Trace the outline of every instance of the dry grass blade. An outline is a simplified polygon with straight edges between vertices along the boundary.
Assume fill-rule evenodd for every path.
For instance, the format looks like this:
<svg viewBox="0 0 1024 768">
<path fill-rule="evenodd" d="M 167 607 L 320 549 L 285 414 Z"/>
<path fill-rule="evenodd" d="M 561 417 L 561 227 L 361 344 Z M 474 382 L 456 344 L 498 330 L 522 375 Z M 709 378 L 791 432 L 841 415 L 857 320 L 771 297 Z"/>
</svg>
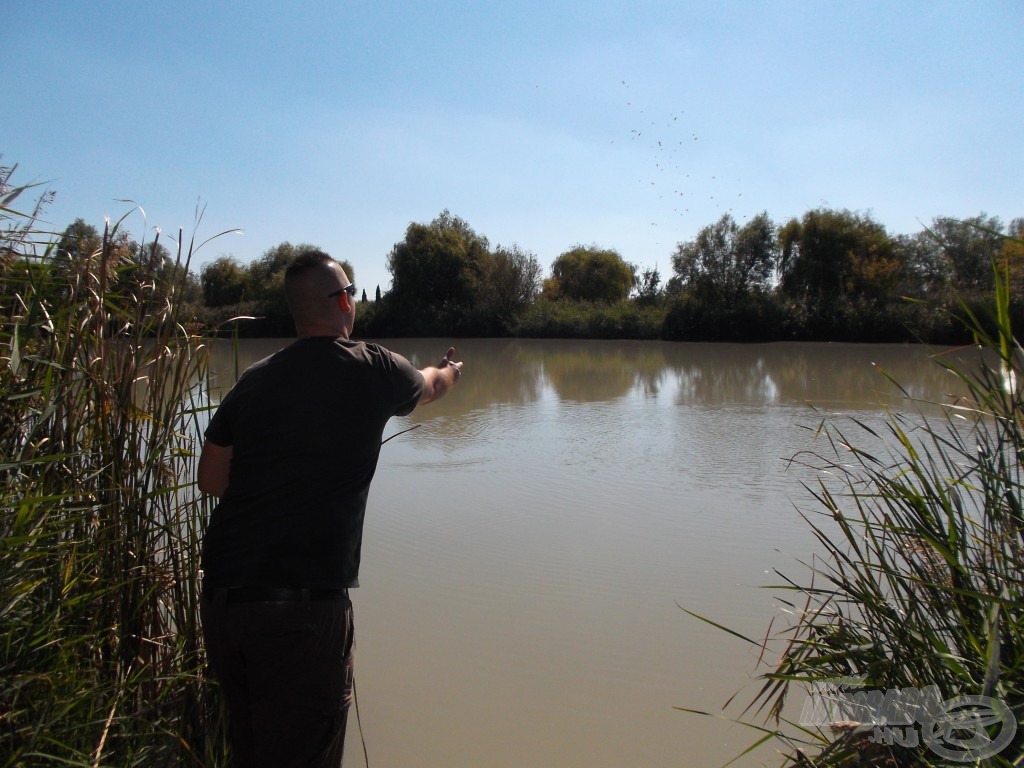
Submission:
<svg viewBox="0 0 1024 768">
<path fill-rule="evenodd" d="M 4 317 L 0 348 L 8 353 L 0 368 L 0 456 L 0 622 L 1 713 L 0 764 L 24 766 L 52 764 L 109 765 L 220 765 L 224 756 L 223 727 L 215 690 L 206 682 L 199 640 L 197 564 L 199 543 L 209 504 L 193 487 L 200 421 L 208 405 L 203 393 L 207 354 L 204 340 L 191 335 L 177 316 L 180 282 L 194 253 L 180 249 L 175 259 L 165 258 L 157 242 L 134 244 L 119 230 L 124 218 L 108 228 L 92 247 L 80 252 L 63 251 L 28 217 L 2 211 L 0 287 Z M 23 190 L 4 194 L 4 208 Z"/>
</svg>

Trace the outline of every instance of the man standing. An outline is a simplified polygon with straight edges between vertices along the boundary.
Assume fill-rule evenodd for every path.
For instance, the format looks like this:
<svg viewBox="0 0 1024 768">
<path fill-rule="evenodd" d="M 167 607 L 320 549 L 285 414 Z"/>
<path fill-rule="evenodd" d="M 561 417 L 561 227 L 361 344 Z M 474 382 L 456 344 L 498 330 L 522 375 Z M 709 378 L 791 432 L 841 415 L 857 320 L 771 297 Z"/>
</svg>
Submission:
<svg viewBox="0 0 1024 768">
<path fill-rule="evenodd" d="M 353 621 L 348 589 L 358 585 L 362 530 L 368 492 L 377 464 L 386 421 L 446 395 L 461 375 L 462 362 L 454 362 L 452 347 L 437 366 L 417 370 L 408 360 L 378 345 L 349 340 L 355 316 L 355 288 L 338 262 L 320 251 L 303 253 L 285 272 L 285 291 L 299 339 L 246 370 L 219 406 L 208 427 L 198 469 L 198 488 L 219 498 L 205 536 L 202 558 L 204 575 L 201 614 L 209 660 L 227 698 L 234 766 L 341 766 L 346 723 L 353 690 Z"/>
</svg>

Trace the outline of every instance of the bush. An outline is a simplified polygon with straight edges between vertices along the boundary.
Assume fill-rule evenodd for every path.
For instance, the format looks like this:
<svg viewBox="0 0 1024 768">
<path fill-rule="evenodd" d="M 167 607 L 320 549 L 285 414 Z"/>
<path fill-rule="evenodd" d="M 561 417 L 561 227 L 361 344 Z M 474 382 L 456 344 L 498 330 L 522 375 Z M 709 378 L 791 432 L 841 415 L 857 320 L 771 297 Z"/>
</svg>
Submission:
<svg viewBox="0 0 1024 768">
<path fill-rule="evenodd" d="M 764 342 L 777 340 L 783 336 L 781 313 L 777 300 L 770 295 L 756 292 L 746 295 L 740 301 L 727 301 L 709 294 L 686 295 L 677 299 L 666 316 L 664 326 L 664 339 L 680 341 L 743 342 Z"/>
<path fill-rule="evenodd" d="M 646 306 L 628 301 L 606 304 L 557 300 L 538 299 L 522 312 L 517 325 L 513 330 L 515 336 L 530 338 L 623 339 L 660 339 L 666 311 L 656 306 Z"/>
</svg>

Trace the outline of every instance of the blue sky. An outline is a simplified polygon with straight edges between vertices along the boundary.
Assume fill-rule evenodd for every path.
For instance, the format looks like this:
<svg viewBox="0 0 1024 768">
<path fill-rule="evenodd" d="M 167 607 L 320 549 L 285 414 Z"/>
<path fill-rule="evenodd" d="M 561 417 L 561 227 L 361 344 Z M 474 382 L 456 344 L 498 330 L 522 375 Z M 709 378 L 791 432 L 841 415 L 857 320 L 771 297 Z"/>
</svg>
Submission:
<svg viewBox="0 0 1024 768">
<path fill-rule="evenodd" d="M 535 254 L 546 272 L 558 254 L 577 244 L 614 248 L 640 268 L 657 266 L 666 280 L 674 247 L 728 211 L 740 222 L 764 210 L 779 223 L 821 206 L 867 212 L 895 234 L 914 234 L 936 216 L 1024 216 L 1024 2 L 914 2 L 560 0 L 267 2 L 0 0 L 6 118 L 0 133 L 1 164 L 19 163 L 15 182 L 43 182 L 58 194 L 46 217 L 58 231 L 79 216 L 96 225 L 140 207 L 124 224 L 137 238 L 193 232 L 197 207 L 205 207 L 200 239 L 234 227 L 245 231 L 207 243 L 195 267 L 226 253 L 246 263 L 281 242 L 312 243 L 353 264 L 361 287 L 388 286 L 387 255 L 411 222 L 428 222 L 447 208 L 496 245 L 516 245 Z"/>
</svg>

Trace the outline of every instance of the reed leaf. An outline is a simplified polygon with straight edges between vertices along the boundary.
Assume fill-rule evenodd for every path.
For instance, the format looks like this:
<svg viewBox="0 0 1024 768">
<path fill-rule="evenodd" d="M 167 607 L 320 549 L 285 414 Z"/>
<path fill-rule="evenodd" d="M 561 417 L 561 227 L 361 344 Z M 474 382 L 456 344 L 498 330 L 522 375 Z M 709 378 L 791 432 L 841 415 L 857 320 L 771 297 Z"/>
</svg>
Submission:
<svg viewBox="0 0 1024 768">
<path fill-rule="evenodd" d="M 935 356 L 963 393 L 944 404 L 916 403 L 907 396 L 905 413 L 886 413 L 884 430 L 859 419 L 823 419 L 810 429 L 822 448 L 797 454 L 790 462 L 818 473 L 818 484 L 804 486 L 817 511 L 803 514 L 821 549 L 807 566 L 810 581 L 789 577 L 775 589 L 804 596 L 805 605 L 783 598 L 794 619 L 764 642 L 762 684 L 737 719 L 742 723 L 752 714 L 765 717 L 765 733 L 776 733 L 787 765 L 844 766 L 865 765 L 904 766 L 970 764 L 1004 766 L 1024 764 L 1024 530 L 1021 459 L 1024 455 L 1024 398 L 1021 349 L 1010 328 L 1009 278 L 997 269 L 994 318 L 979 318 L 965 303 L 961 320 L 978 342 L 973 350 L 957 350 L 959 360 Z M 968 750 L 949 758 L 924 739 L 914 744 L 870 738 L 879 723 L 809 722 L 787 732 L 784 714 L 796 687 L 810 694 L 820 685 L 854 685 L 863 692 L 934 690 L 947 703 L 962 697 L 988 697 L 1009 720 L 990 719 L 982 737 L 1013 736 L 996 751 L 976 760 Z"/>
<path fill-rule="evenodd" d="M 0 765 L 210 765 L 223 764 L 226 742 L 217 690 L 207 678 L 199 634 L 198 550 L 210 502 L 193 489 L 201 420 L 209 405 L 203 396 L 208 356 L 207 340 L 191 335 L 177 317 L 181 280 L 195 252 L 178 247 L 173 270 L 145 257 L 146 244 L 133 251 L 122 228 L 127 217 L 108 224 L 96 252 L 71 256 L 54 248 L 55 238 L 37 225 L 37 217 L 12 212 L 13 190 L 6 194 L 0 217 L 0 309 L 3 315 L 0 348 L 9 353 L 0 370 L 0 639 Z"/>
</svg>

